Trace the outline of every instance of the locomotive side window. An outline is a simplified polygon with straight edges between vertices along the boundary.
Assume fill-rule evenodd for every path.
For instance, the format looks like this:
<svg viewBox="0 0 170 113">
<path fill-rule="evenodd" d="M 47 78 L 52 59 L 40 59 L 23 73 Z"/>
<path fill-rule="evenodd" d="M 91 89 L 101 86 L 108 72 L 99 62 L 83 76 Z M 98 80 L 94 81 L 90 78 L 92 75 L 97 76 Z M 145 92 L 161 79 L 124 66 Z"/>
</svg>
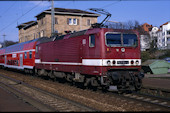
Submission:
<svg viewBox="0 0 170 113">
<path fill-rule="evenodd" d="M 95 35 L 93 34 L 89 36 L 89 47 L 94 47 L 95 45 Z"/>
<path fill-rule="evenodd" d="M 133 47 L 137 46 L 138 40 L 137 39 L 137 35 L 135 34 L 123 34 L 123 45 L 126 46 L 131 46 L 129 47 L 133 46 Z"/>
<path fill-rule="evenodd" d="M 37 45 L 35 49 L 36 53 L 38 53 L 38 47 Z"/>
<path fill-rule="evenodd" d="M 32 51 L 30 51 L 29 53 L 29 57 L 31 60 L 32 56 Z"/>
<path fill-rule="evenodd" d="M 109 46 L 121 46 L 121 34 L 119 34 L 107 33 L 106 36 L 106 45 Z"/>
</svg>

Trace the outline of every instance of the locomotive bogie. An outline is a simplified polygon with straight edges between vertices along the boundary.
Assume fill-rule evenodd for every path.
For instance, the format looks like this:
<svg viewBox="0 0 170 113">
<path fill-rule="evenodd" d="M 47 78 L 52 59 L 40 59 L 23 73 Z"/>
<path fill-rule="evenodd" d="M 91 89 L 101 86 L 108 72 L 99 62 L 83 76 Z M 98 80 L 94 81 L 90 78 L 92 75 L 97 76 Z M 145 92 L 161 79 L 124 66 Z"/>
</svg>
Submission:
<svg viewBox="0 0 170 113">
<path fill-rule="evenodd" d="M 117 70 L 117 69 L 115 70 L 110 70 L 107 74 L 110 82 L 109 82 L 111 86 L 114 85 L 112 86 L 117 86 L 117 89 L 120 90 L 138 90 L 140 89 L 142 85 L 142 81 L 141 81 L 143 77 L 139 71 L 135 69 L 131 70 L 133 69 L 125 69 L 119 70 L 121 69 Z"/>
</svg>

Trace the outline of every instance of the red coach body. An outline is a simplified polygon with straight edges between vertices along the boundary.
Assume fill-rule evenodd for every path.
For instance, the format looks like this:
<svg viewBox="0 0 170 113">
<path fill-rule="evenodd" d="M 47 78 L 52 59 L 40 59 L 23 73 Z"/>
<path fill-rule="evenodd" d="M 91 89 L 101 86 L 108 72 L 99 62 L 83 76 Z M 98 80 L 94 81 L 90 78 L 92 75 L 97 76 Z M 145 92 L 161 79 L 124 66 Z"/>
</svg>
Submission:
<svg viewBox="0 0 170 113">
<path fill-rule="evenodd" d="M 25 42 L 12 45 L 5 48 L 0 49 L 0 63 L 2 67 L 9 68 L 19 69 L 24 70 L 24 69 L 27 70 L 27 69 L 32 70 L 34 68 L 35 64 L 35 47 L 37 39 L 35 40 Z"/>
</svg>

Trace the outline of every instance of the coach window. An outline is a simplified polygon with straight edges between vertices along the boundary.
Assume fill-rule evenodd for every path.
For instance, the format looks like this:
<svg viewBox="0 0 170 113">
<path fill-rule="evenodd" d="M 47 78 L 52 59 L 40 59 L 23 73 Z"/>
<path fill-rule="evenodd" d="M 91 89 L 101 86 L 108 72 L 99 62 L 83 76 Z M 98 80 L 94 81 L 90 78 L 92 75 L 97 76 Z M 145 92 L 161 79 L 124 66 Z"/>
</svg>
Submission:
<svg viewBox="0 0 170 113">
<path fill-rule="evenodd" d="M 27 56 L 27 52 L 24 53 L 24 57 L 26 60 Z"/>
<path fill-rule="evenodd" d="M 32 56 L 32 51 L 30 51 L 29 53 L 29 57 L 31 60 Z"/>
<path fill-rule="evenodd" d="M 89 36 L 89 47 L 94 47 L 95 45 L 95 35 L 93 34 Z"/>
</svg>

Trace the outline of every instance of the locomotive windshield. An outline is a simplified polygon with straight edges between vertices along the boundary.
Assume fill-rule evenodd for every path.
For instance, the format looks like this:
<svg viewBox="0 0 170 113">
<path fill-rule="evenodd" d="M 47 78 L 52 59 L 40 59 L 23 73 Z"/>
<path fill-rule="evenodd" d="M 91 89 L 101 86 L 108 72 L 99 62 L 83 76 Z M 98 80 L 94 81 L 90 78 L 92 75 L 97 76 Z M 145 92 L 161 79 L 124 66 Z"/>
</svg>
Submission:
<svg viewBox="0 0 170 113">
<path fill-rule="evenodd" d="M 136 47 L 137 45 L 137 40 L 138 42 L 137 37 L 137 35 L 135 34 L 119 34 L 107 33 L 106 36 L 106 45 L 108 46 L 115 47 L 119 46 L 118 47 L 122 46 L 127 47 Z"/>
</svg>

